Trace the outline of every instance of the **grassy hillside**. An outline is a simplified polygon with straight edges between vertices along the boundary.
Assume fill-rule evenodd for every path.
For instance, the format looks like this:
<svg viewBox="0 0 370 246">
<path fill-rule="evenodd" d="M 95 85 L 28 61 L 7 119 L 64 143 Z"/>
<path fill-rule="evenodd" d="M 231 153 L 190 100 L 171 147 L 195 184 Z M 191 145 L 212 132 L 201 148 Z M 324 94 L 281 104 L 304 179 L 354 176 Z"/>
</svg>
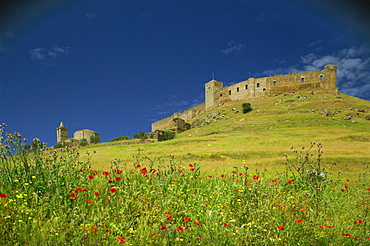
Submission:
<svg viewBox="0 0 370 246">
<path fill-rule="evenodd" d="M 103 169 L 109 166 L 114 159 L 119 159 L 130 167 L 133 162 L 132 156 L 138 153 L 138 149 L 142 150 L 142 154 L 152 158 L 158 157 L 168 159 L 170 155 L 174 155 L 177 160 L 187 164 L 196 162 L 202 165 L 202 171 L 222 173 L 236 165 L 248 165 L 250 169 L 281 171 L 284 167 L 284 154 L 288 154 L 289 158 L 293 158 L 291 147 L 295 146 L 299 151 L 304 147 L 309 147 L 311 142 L 322 143 L 324 152 L 323 157 L 323 164 L 338 163 L 331 168 L 333 173 L 342 172 L 353 177 L 365 171 L 370 163 L 369 153 L 370 147 L 370 120 L 365 119 L 366 115 L 370 115 L 370 102 L 342 94 L 340 96 L 320 95 L 280 96 L 259 98 L 248 100 L 254 110 L 246 114 L 242 113 L 241 104 L 247 101 L 232 101 L 201 114 L 192 123 L 206 121 L 210 124 L 197 127 L 177 135 L 175 139 L 170 141 L 127 145 L 125 141 L 121 141 L 122 145 L 112 145 L 105 143 L 90 147 L 86 151 L 97 151 L 92 160 L 92 167 L 99 169 Z M 329 110 L 329 116 L 322 116 L 323 109 Z M 342 118 L 352 114 L 352 119 L 348 120 Z M 311 153 L 316 154 L 314 149 Z"/>
</svg>

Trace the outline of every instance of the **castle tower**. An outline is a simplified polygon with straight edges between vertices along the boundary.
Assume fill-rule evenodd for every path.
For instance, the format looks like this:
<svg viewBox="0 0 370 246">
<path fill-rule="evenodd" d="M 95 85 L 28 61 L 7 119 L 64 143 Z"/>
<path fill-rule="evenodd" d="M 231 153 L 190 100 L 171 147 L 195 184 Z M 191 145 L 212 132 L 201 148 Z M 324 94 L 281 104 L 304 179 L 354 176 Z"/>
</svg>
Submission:
<svg viewBox="0 0 370 246">
<path fill-rule="evenodd" d="M 336 86 L 337 76 L 337 67 L 338 66 L 329 64 L 324 66 L 324 72 L 326 79 L 324 82 L 326 82 L 324 85 L 326 90 L 327 89 L 335 90 L 337 91 L 336 94 L 338 94 L 338 90 Z"/>
<path fill-rule="evenodd" d="M 223 86 L 223 83 L 215 80 L 212 80 L 205 84 L 205 108 L 208 109 L 214 107 L 217 99 L 216 98 L 216 93 L 221 91 Z"/>
<path fill-rule="evenodd" d="M 60 125 L 57 129 L 56 127 L 57 135 L 57 143 L 63 142 L 64 141 L 68 139 L 68 128 L 64 126 L 63 122 L 61 121 Z"/>
</svg>

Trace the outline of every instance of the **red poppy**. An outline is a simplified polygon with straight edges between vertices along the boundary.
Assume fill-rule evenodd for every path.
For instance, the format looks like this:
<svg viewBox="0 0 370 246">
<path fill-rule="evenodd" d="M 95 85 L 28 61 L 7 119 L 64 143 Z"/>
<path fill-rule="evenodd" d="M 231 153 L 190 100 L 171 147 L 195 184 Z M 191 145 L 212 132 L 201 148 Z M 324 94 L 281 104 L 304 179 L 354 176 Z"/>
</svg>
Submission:
<svg viewBox="0 0 370 246">
<path fill-rule="evenodd" d="M 230 226 L 230 224 L 225 222 L 223 225 L 226 227 Z"/>
<path fill-rule="evenodd" d="M 94 192 L 95 196 L 100 196 L 100 193 L 98 192 Z"/>
<path fill-rule="evenodd" d="M 194 165 L 193 164 L 189 164 L 189 167 L 194 167 Z"/>
<path fill-rule="evenodd" d="M 190 169 L 191 173 L 192 172 L 196 170 L 193 168 Z"/>
<path fill-rule="evenodd" d="M 70 197 L 73 199 L 75 199 L 77 197 L 77 193 L 70 193 Z"/>
<path fill-rule="evenodd" d="M 244 174 L 243 173 L 239 173 L 239 176 L 243 176 Z"/>
<path fill-rule="evenodd" d="M 226 177 L 226 174 L 222 174 L 221 176 L 222 178 Z"/>
<path fill-rule="evenodd" d="M 332 228 L 332 226 L 328 225 L 327 228 Z"/>
<path fill-rule="evenodd" d="M 153 233 L 150 235 L 154 237 L 155 236 L 157 236 L 157 234 Z"/>
<path fill-rule="evenodd" d="M 341 234 L 344 236 L 348 238 L 349 238 L 353 237 L 349 234 Z"/>
<path fill-rule="evenodd" d="M 83 191 L 83 188 L 77 188 L 76 191 Z"/>
<path fill-rule="evenodd" d="M 184 227 L 178 226 L 178 228 L 176 230 L 180 232 L 183 231 L 184 231 Z"/>
<path fill-rule="evenodd" d="M 87 199 L 86 202 L 90 204 L 92 204 L 92 203 L 91 199 Z"/>
<path fill-rule="evenodd" d="M 232 171 L 233 175 L 234 174 L 238 173 L 236 171 Z"/>
<path fill-rule="evenodd" d="M 107 228 L 105 231 L 106 233 L 110 233 L 110 232 Z"/>
<path fill-rule="evenodd" d="M 108 176 L 109 174 L 109 172 L 103 172 L 103 175 Z"/>
<path fill-rule="evenodd" d="M 148 172 L 146 168 L 144 168 L 140 170 L 143 175 L 146 176 Z"/>
<path fill-rule="evenodd" d="M 96 176 L 97 174 L 98 176 L 98 172 L 96 170 L 92 170 L 94 171 L 91 171 L 92 175 Z"/>
<path fill-rule="evenodd" d="M 139 165 L 136 165 L 136 168 L 141 168 L 141 165 L 137 164 Z"/>
<path fill-rule="evenodd" d="M 235 192 L 239 192 L 239 190 L 237 189 L 235 189 Z"/>
<path fill-rule="evenodd" d="M 298 219 L 294 222 L 298 223 L 302 223 L 305 222 L 301 219 Z"/>
<path fill-rule="evenodd" d="M 98 232 L 94 232 L 93 235 L 98 235 Z"/>
<path fill-rule="evenodd" d="M 117 174 L 120 174 L 124 171 L 116 169 L 113 171 Z"/>
<path fill-rule="evenodd" d="M 167 216 L 166 219 L 169 220 L 173 220 L 172 216 Z"/>
<path fill-rule="evenodd" d="M 164 214 L 169 214 L 169 211 L 165 211 L 165 212 L 162 213 Z"/>
<path fill-rule="evenodd" d="M 91 180 L 94 179 L 94 176 L 91 175 L 87 177 Z"/>
<path fill-rule="evenodd" d="M 201 223 L 197 220 L 193 223 L 196 225 L 200 225 Z"/>
<path fill-rule="evenodd" d="M 2 193 L 0 193 L 0 198 L 7 198 L 7 195 Z"/>
<path fill-rule="evenodd" d="M 256 174 L 255 176 L 254 174 L 253 179 L 258 180 L 259 178 Z"/>
<path fill-rule="evenodd" d="M 167 228 L 166 225 L 162 225 L 160 228 L 160 230 L 165 230 Z"/>
<path fill-rule="evenodd" d="M 279 180 L 275 179 L 270 182 L 272 182 L 277 183 L 278 181 Z"/>
<path fill-rule="evenodd" d="M 286 209 L 286 206 L 283 206 L 279 209 L 283 210 Z"/>
<path fill-rule="evenodd" d="M 151 173 L 155 173 L 157 171 L 154 169 L 150 169 L 149 173 L 150 172 Z"/>
<path fill-rule="evenodd" d="M 326 227 L 322 225 L 320 225 L 320 226 L 318 227 L 322 229 Z"/>
<path fill-rule="evenodd" d="M 110 191 L 112 193 L 114 193 L 118 191 L 114 188 L 111 188 Z"/>
<path fill-rule="evenodd" d="M 285 227 L 283 226 L 278 226 L 278 230 L 285 230 Z"/>
<path fill-rule="evenodd" d="M 119 240 L 119 244 L 124 244 L 126 242 L 126 238 L 124 237 L 119 236 L 117 237 Z"/>
<path fill-rule="evenodd" d="M 345 185 L 345 188 L 348 189 L 350 187 L 347 185 Z"/>
<path fill-rule="evenodd" d="M 300 210 L 298 211 L 302 212 L 306 212 L 307 211 L 303 208 Z"/>
<path fill-rule="evenodd" d="M 191 218 L 189 217 L 185 217 L 184 220 L 184 222 L 187 222 L 191 220 Z"/>
<path fill-rule="evenodd" d="M 342 193 L 343 192 L 347 191 L 345 189 L 341 189 Z"/>
<path fill-rule="evenodd" d="M 120 177 L 116 177 L 115 179 L 117 182 L 121 180 L 121 178 Z"/>
<path fill-rule="evenodd" d="M 289 184 L 291 184 L 295 181 L 294 180 L 291 180 L 287 181 Z"/>
<path fill-rule="evenodd" d="M 92 226 L 92 229 L 96 231 L 97 230 L 97 226 Z"/>
</svg>

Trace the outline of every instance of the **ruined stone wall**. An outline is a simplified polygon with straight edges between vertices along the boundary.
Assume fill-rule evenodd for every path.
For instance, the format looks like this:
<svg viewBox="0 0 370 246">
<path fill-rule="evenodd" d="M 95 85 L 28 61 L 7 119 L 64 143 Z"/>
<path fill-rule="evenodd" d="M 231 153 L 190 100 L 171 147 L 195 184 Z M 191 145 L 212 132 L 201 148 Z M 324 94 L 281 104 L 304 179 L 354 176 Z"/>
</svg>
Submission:
<svg viewBox="0 0 370 246">
<path fill-rule="evenodd" d="M 188 121 L 196 117 L 200 112 L 204 111 L 205 107 L 205 103 L 201 103 L 192 108 L 186 110 L 181 113 L 175 113 L 169 117 L 163 119 L 156 122 L 152 123 L 151 127 L 153 132 L 156 130 L 161 130 L 168 129 L 174 125 L 173 119 L 178 118 L 180 118 L 187 122 Z"/>
<path fill-rule="evenodd" d="M 97 136 L 98 134 L 97 132 L 90 130 L 86 129 L 84 130 L 80 130 L 75 132 L 74 135 L 74 139 L 83 140 L 81 139 L 86 139 L 89 144 L 90 142 L 90 137 L 93 136 Z"/>
<path fill-rule="evenodd" d="M 223 87 L 221 82 L 213 80 L 206 84 L 206 109 L 214 107 L 221 102 L 232 100 L 245 100 L 245 99 L 261 97 L 267 95 L 294 94 L 298 93 L 305 94 L 338 94 L 338 90 L 336 86 L 336 65 L 326 65 L 323 70 L 319 70 L 315 71 L 289 74 L 287 75 L 279 75 L 261 78 L 252 78 L 227 87 Z"/>
</svg>

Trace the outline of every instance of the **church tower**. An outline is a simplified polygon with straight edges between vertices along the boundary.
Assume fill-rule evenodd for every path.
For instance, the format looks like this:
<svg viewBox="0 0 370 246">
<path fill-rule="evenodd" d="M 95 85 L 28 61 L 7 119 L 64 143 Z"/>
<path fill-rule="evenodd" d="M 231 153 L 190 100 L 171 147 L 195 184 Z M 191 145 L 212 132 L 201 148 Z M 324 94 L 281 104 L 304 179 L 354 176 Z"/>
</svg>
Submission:
<svg viewBox="0 0 370 246">
<path fill-rule="evenodd" d="M 64 141 L 68 139 L 68 128 L 64 126 L 63 122 L 61 121 L 60 125 L 57 129 L 56 127 L 57 135 L 57 143 L 63 142 Z"/>
</svg>

